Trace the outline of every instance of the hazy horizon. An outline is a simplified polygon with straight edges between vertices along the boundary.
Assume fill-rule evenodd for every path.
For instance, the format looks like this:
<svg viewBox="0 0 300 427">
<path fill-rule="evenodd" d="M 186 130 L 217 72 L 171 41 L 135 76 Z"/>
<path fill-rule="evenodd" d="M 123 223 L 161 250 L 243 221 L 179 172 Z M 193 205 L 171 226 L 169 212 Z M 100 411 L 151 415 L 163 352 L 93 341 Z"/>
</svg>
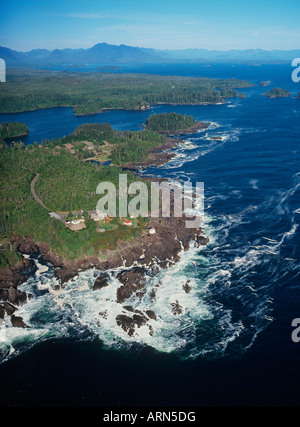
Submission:
<svg viewBox="0 0 300 427">
<path fill-rule="evenodd" d="M 296 0 L 290 0 L 288 6 L 280 1 L 254 0 L 250 2 L 212 0 L 208 3 L 201 0 L 188 0 L 181 2 L 152 0 L 151 3 L 134 0 L 112 0 L 107 3 L 100 1 L 87 0 L 84 4 L 78 0 L 71 1 L 63 0 L 58 4 L 53 5 L 53 1 L 47 0 L 43 1 L 29 0 L 25 2 L 18 0 L 12 0 L 2 5 L 0 21 L 0 45 L 23 53 L 35 49 L 46 49 L 50 50 L 61 49 L 88 48 L 103 42 L 117 46 L 124 44 L 128 46 L 166 50 L 197 49 L 217 50 L 221 51 L 255 49 L 270 50 L 293 50 L 299 48 L 300 32 L 298 22 L 300 3 Z"/>
<path fill-rule="evenodd" d="M 99 41 L 93 45 L 85 47 L 87 48 L 71 47 L 67 46 L 63 47 L 57 47 L 52 49 L 48 49 L 42 46 L 33 48 L 29 48 L 25 50 L 14 49 L 9 46 L 4 46 L 0 44 L 1 47 L 7 48 L 18 52 L 25 53 L 29 52 L 33 50 L 41 50 L 45 49 L 51 52 L 57 50 L 74 49 L 72 50 L 80 49 L 84 50 L 85 49 L 89 49 L 93 47 L 98 44 L 105 44 L 113 46 L 120 46 L 124 45 L 130 47 L 134 47 L 144 49 L 151 49 L 165 51 L 174 51 L 180 50 L 178 51 L 193 50 L 206 50 L 211 52 L 215 51 L 224 52 L 236 51 L 259 50 L 271 52 L 274 51 L 287 51 L 285 52 L 296 50 L 300 50 L 300 48 L 288 49 L 264 49 L 258 48 L 236 49 L 219 49 L 193 48 L 175 49 L 177 48 L 169 49 L 161 49 L 151 48 L 140 46 L 136 46 L 128 45 L 124 43 L 114 45 L 105 41 Z"/>
</svg>

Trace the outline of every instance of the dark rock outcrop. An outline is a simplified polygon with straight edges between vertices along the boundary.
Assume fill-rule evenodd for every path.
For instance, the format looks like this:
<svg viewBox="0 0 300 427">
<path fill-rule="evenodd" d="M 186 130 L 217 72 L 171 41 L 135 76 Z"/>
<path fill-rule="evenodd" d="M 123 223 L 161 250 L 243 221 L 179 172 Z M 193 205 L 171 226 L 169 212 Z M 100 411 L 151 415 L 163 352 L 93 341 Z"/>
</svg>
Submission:
<svg viewBox="0 0 300 427">
<path fill-rule="evenodd" d="M 133 319 L 135 323 L 138 326 L 136 327 L 140 327 L 146 324 L 147 320 L 148 319 L 143 316 L 139 314 L 134 314 L 133 317 Z"/>
<path fill-rule="evenodd" d="M 156 291 L 157 290 L 153 289 L 151 290 L 149 295 L 151 300 L 154 300 L 156 297 Z"/>
<path fill-rule="evenodd" d="M 135 267 L 131 269 L 131 270 L 119 273 L 117 276 L 118 280 L 124 285 L 117 289 L 117 302 L 122 303 L 127 299 L 134 293 L 139 290 L 143 288 L 144 286 L 143 278 L 145 274 L 145 269 L 139 267 Z"/>
<path fill-rule="evenodd" d="M 15 287 L 12 286 L 7 289 L 0 289 L 0 300 L 4 301 L 8 301 L 10 303 L 14 305 L 21 305 L 27 302 L 27 297 L 26 293 L 22 292 L 15 288 Z"/>
<path fill-rule="evenodd" d="M 200 229 L 198 229 L 196 233 L 195 240 L 195 244 L 197 247 L 202 246 L 208 245 L 209 239 L 202 234 L 202 230 Z"/>
<path fill-rule="evenodd" d="M 24 322 L 22 317 L 17 317 L 19 316 L 12 315 L 11 318 L 11 322 L 13 327 L 25 328 L 29 328 L 29 326 Z"/>
<path fill-rule="evenodd" d="M 124 314 L 119 315 L 116 317 L 116 321 L 117 325 L 121 327 L 129 336 L 133 336 L 136 330 L 136 328 L 140 328 L 141 326 L 145 325 L 148 319 L 143 313 L 139 314 L 135 313 L 131 318 L 129 315 L 122 315 Z"/>
<path fill-rule="evenodd" d="M 189 293 L 191 291 L 192 287 L 189 285 L 190 281 L 189 279 L 183 286 L 183 290 L 187 293 Z"/>
<path fill-rule="evenodd" d="M 135 331 L 135 321 L 130 316 L 124 315 L 118 315 L 116 318 L 116 322 L 118 326 L 122 327 L 122 328 L 129 336 L 133 336 Z"/>
<path fill-rule="evenodd" d="M 180 306 L 179 301 L 178 303 L 177 299 L 175 303 L 171 303 L 172 311 L 173 314 L 176 315 L 182 314 L 183 310 L 182 306 Z"/>
<path fill-rule="evenodd" d="M 133 307 L 131 306 L 123 306 L 124 309 L 128 311 L 133 312 L 135 311 Z"/>
<path fill-rule="evenodd" d="M 105 319 L 109 318 L 108 317 L 108 310 L 104 310 L 104 311 L 99 312 L 99 316 L 103 317 Z"/>
<path fill-rule="evenodd" d="M 24 258 L 20 261 L 14 266 L 9 267 L 1 268 L 0 273 L 0 288 L 7 288 L 11 286 L 15 286 L 16 287 L 27 280 L 27 271 L 33 268 L 33 263 L 29 260 Z"/>
<path fill-rule="evenodd" d="M 93 291 L 100 289 L 102 289 L 104 287 L 108 286 L 108 275 L 106 274 L 101 274 L 96 280 L 93 286 Z"/>
<path fill-rule="evenodd" d="M 3 319 L 5 315 L 11 316 L 17 309 L 17 308 L 13 306 L 13 305 L 6 301 L 1 303 L 0 304 L 0 318 L 2 318 Z"/>
<path fill-rule="evenodd" d="M 150 310 L 146 310 L 146 313 L 149 318 L 155 320 L 157 319 L 157 317 L 154 311 Z"/>
</svg>

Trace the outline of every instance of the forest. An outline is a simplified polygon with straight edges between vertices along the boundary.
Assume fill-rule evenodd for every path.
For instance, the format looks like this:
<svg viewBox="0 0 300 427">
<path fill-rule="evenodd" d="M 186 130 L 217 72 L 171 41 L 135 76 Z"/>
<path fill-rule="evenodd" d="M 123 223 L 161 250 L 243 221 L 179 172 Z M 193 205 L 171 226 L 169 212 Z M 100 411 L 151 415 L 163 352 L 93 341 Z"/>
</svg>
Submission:
<svg viewBox="0 0 300 427">
<path fill-rule="evenodd" d="M 0 126 L 0 141 L 13 138 L 17 138 L 22 136 L 28 134 L 29 130 L 26 124 L 18 122 L 13 122 L 7 123 L 9 122 L 3 122 Z"/>
<path fill-rule="evenodd" d="M 125 239 L 137 237 L 140 233 L 145 223 L 143 219 L 137 221 L 136 226 L 131 228 L 125 226 L 121 224 L 114 228 L 112 223 L 110 232 L 104 233 L 97 233 L 97 223 L 92 220 L 87 220 L 85 229 L 77 233 L 69 229 L 60 221 L 49 216 L 49 212 L 34 200 L 30 190 L 30 183 L 36 173 L 40 175 L 35 187 L 36 193 L 50 210 L 64 212 L 95 209 L 100 196 L 96 194 L 97 185 L 102 181 L 108 181 L 114 183 L 118 189 L 120 168 L 114 167 L 107 167 L 81 161 L 72 156 L 68 151 L 49 147 L 39 148 L 33 145 L 25 146 L 21 143 L 16 143 L 13 147 L 3 146 L 0 151 L 0 179 L 2 184 L 0 190 L 0 243 L 3 265 L 9 257 L 15 259 L 14 250 L 10 251 L 6 242 L 16 235 L 30 236 L 36 241 L 45 242 L 57 253 L 68 259 L 76 259 L 86 255 L 92 255 L 100 253 L 103 248 L 112 249 L 116 248 L 118 239 Z M 128 172 L 128 183 L 135 181 L 137 177 Z"/>
<path fill-rule="evenodd" d="M 224 98 L 239 96 L 236 89 L 252 86 L 248 81 L 233 79 L 214 79 L 197 77 L 167 76 L 139 74 L 111 74 L 99 72 L 84 73 L 60 72 L 44 70 L 8 69 L 6 84 L 0 86 L 0 113 L 22 112 L 55 107 L 73 107 L 74 114 L 81 115 L 94 114 L 106 109 L 122 109 L 129 110 L 146 109 L 151 105 L 163 103 L 174 104 L 188 104 L 217 103 L 224 102 Z"/>
<path fill-rule="evenodd" d="M 175 113 L 162 113 L 160 114 L 154 114 L 149 117 L 146 121 L 146 125 L 147 129 L 160 132 L 171 131 L 185 130 L 192 127 L 196 123 L 195 119 L 191 116 L 183 115 Z"/>
<path fill-rule="evenodd" d="M 147 159 L 149 152 L 152 147 L 156 147 L 166 142 L 166 138 L 158 133 L 147 130 L 142 130 L 144 131 L 132 132 L 128 131 L 124 132 L 123 137 L 120 138 L 119 143 L 115 145 L 111 152 L 111 158 L 112 162 L 116 165 L 122 165 L 128 162 L 141 162 Z"/>
<path fill-rule="evenodd" d="M 26 146 L 20 141 L 10 145 L 2 140 L 0 147 L 0 267 L 16 263 L 19 259 L 18 253 L 12 242 L 13 235 L 31 236 L 35 241 L 47 243 L 54 252 L 68 259 L 77 259 L 87 255 L 100 255 L 103 248 L 114 250 L 119 239 L 133 239 L 139 236 L 148 221 L 144 218 L 136 218 L 133 227 L 128 227 L 116 218 L 108 225 L 103 225 L 107 231 L 103 233 L 97 233 L 97 223 L 90 219 L 86 219 L 86 228 L 76 233 L 65 226 L 61 221 L 49 216 L 49 211 L 68 213 L 72 218 L 72 212 L 83 210 L 86 218 L 86 210 L 95 210 L 99 195 L 95 194 L 99 182 L 110 181 L 118 190 L 120 169 L 117 165 L 121 165 L 127 162 L 142 161 L 146 159 L 152 147 L 156 147 L 167 141 L 166 136 L 148 128 L 157 128 L 161 130 L 168 130 L 180 126 L 189 126 L 196 122 L 192 116 L 184 116 L 173 113 L 151 115 L 146 129 L 138 131 L 114 131 L 109 123 L 80 125 L 70 136 L 50 140 L 44 139 L 40 145 L 36 143 Z M 97 162 L 82 161 L 81 150 L 96 155 L 107 143 L 110 148 L 109 154 L 113 164 L 107 167 Z M 35 201 L 30 190 L 30 184 L 36 174 L 40 175 L 35 185 L 35 191 L 48 210 Z M 3 123 L 3 129 L 10 129 L 9 134 L 25 129 L 26 125 L 15 123 Z M 141 177 L 127 171 L 128 186 L 133 181 L 141 181 Z M 92 144 L 93 150 L 80 148 L 82 144 Z M 149 187 L 149 181 L 145 181 Z"/>
<path fill-rule="evenodd" d="M 94 160 L 101 163 L 108 160 L 112 161 L 113 164 L 120 165 L 134 161 L 144 161 L 149 154 L 150 148 L 158 146 L 166 142 L 166 137 L 150 130 L 146 129 L 138 131 L 117 131 L 112 129 L 110 123 L 104 123 L 100 124 L 96 123 L 91 124 L 87 123 L 76 128 L 70 135 L 57 139 L 43 139 L 41 145 L 44 147 L 55 148 L 68 148 L 73 155 L 78 159 L 83 159 Z M 35 143 L 36 147 L 39 144 Z"/>
<path fill-rule="evenodd" d="M 149 154 L 151 148 L 159 146 L 165 143 L 167 139 L 165 135 L 161 134 L 173 131 L 185 130 L 192 127 L 196 122 L 192 116 L 188 116 L 175 113 L 152 114 L 146 121 L 144 130 L 136 131 L 114 131 L 109 123 L 104 123 L 100 124 L 96 123 L 91 124 L 87 123 L 79 126 L 68 136 L 57 139 L 48 140 L 46 139 L 42 141 L 42 146 L 55 147 L 66 147 L 66 144 L 71 144 L 71 150 L 77 159 L 94 159 L 97 161 L 104 160 L 102 154 L 105 146 L 107 157 L 106 155 L 105 160 L 110 160 L 115 165 L 121 166 L 129 162 L 141 162 L 146 160 Z M 88 146 L 87 141 L 93 144 Z"/>
</svg>

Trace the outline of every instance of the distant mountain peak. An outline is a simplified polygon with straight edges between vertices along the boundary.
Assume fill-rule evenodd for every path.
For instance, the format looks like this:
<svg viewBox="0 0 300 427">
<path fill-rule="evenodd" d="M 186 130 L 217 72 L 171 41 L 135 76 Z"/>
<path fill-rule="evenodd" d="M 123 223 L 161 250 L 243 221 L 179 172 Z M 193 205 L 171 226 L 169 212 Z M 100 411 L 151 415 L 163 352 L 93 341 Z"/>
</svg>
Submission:
<svg viewBox="0 0 300 427">
<path fill-rule="evenodd" d="M 209 50 L 201 48 L 197 49 L 161 50 L 129 46 L 122 44 L 118 46 L 109 44 L 105 42 L 100 42 L 89 48 L 71 49 L 72 48 L 50 50 L 44 49 L 33 49 L 27 52 L 19 52 L 6 47 L 0 47 L 0 57 L 6 61 L 7 66 L 56 66 L 78 64 L 84 65 L 88 64 L 103 65 L 143 63 L 176 62 L 226 62 L 287 62 L 291 62 L 293 58 L 300 57 L 300 49 L 296 50 L 278 50 L 248 49 L 242 50 L 234 49 L 225 51 Z"/>
</svg>

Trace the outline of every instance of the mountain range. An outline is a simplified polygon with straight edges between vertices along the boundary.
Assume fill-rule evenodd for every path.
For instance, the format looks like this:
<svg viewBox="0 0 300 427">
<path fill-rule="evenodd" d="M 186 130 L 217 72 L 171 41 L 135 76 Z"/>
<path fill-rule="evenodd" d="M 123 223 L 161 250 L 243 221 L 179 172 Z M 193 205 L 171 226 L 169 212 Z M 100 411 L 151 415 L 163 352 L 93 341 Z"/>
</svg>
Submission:
<svg viewBox="0 0 300 427">
<path fill-rule="evenodd" d="M 162 50 L 134 47 L 123 45 L 116 46 L 105 43 L 99 43 L 92 47 L 85 49 L 56 49 L 51 51 L 46 49 L 36 49 L 26 52 L 20 52 L 4 47 L 0 47 L 0 58 L 5 59 L 7 67 L 24 66 L 28 67 L 51 66 L 72 66 L 95 65 L 114 65 L 146 63 L 179 62 L 233 62 L 268 63 L 289 63 L 295 58 L 300 58 L 300 49 L 288 50 L 264 50 L 260 49 L 232 50 L 225 51 L 201 49 Z"/>
</svg>

